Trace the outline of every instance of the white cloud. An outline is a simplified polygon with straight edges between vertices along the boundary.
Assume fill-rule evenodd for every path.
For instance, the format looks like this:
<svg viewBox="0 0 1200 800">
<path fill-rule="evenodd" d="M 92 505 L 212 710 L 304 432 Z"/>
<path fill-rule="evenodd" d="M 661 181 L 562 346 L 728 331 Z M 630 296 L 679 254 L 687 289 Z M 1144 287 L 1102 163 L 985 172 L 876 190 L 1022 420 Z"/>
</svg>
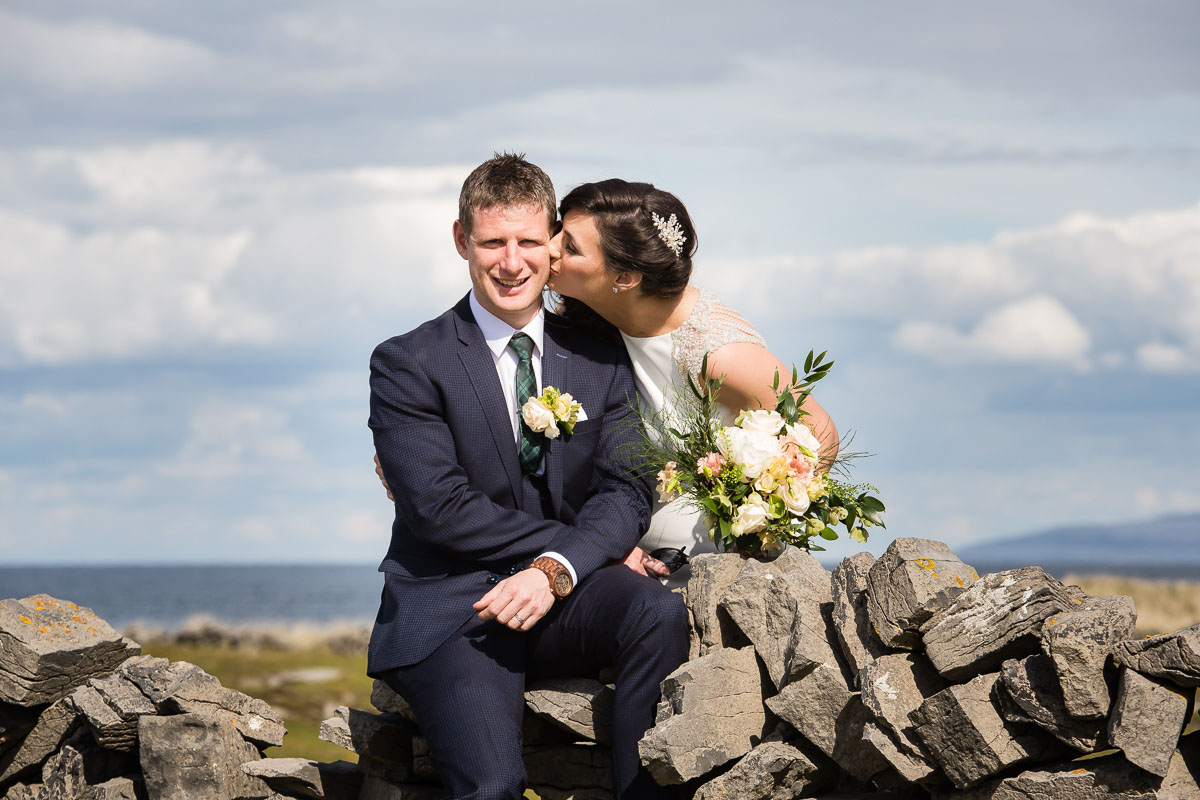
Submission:
<svg viewBox="0 0 1200 800">
<path fill-rule="evenodd" d="M 1076 369 L 1087 369 L 1091 342 L 1089 334 L 1072 314 L 1055 298 L 1045 295 L 1036 295 L 1001 306 L 984 316 L 965 334 L 950 326 L 920 321 L 902 323 L 892 339 L 898 347 L 942 363 L 957 364 L 977 362 L 988 363 L 1026 363 L 1069 366 Z"/>
<path fill-rule="evenodd" d="M 21 77 L 37 86 L 77 93 L 97 91 L 132 91 L 172 84 L 201 77 L 217 63 L 216 57 L 205 48 L 185 39 L 157 34 L 133 26 L 96 19 L 54 23 L 0 9 L 0 28 L 4 33 L 0 56 L 0 73 Z"/>
<path fill-rule="evenodd" d="M 1138 348 L 1136 353 L 1137 363 L 1149 372 L 1171 373 L 1190 372 L 1200 370 L 1200 358 L 1195 353 L 1191 353 L 1176 345 L 1156 341 L 1144 344 Z"/>
</svg>

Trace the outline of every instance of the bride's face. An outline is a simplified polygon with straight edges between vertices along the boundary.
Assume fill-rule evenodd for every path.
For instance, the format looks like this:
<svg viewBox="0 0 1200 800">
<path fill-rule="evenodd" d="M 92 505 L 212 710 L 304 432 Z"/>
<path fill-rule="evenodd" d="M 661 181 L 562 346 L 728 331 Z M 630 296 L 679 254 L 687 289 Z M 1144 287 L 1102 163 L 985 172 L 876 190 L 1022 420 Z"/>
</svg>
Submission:
<svg viewBox="0 0 1200 800">
<path fill-rule="evenodd" d="M 606 268 L 600 245 L 600 236 L 593 217 L 581 211 L 573 210 L 565 214 L 561 231 L 550 241 L 550 288 L 564 296 L 574 298 L 591 305 L 598 299 L 611 295 L 616 276 Z"/>
</svg>

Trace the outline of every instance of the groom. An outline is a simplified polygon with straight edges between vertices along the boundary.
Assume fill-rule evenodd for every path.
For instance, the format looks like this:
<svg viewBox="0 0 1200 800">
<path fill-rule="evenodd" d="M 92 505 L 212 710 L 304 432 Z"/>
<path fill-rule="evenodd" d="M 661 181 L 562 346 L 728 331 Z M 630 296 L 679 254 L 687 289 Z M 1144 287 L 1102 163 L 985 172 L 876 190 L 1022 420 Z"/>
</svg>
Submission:
<svg viewBox="0 0 1200 800">
<path fill-rule="evenodd" d="M 637 428 L 627 403 L 635 391 L 624 348 L 574 328 L 542 308 L 542 290 L 549 276 L 549 244 L 556 215 L 554 188 L 545 173 L 519 155 L 498 155 L 475 169 L 463 184 L 452 235 L 458 252 L 467 262 L 473 289 L 450 311 L 378 346 L 371 358 L 370 426 L 386 480 L 396 500 L 390 547 L 380 567 L 386 581 L 369 648 L 368 674 L 381 678 L 410 702 L 451 798 L 520 798 L 526 782 L 520 741 L 526 677 L 595 676 L 601 667 L 615 666 L 612 766 L 616 798 L 658 798 L 660 792 L 639 761 L 636 742 L 653 723 L 660 681 L 687 658 L 686 612 L 679 596 L 621 564 L 649 523 L 650 491 L 621 459 Z M 571 394 L 584 408 L 572 433 L 549 439 L 521 422 L 520 406 L 549 386 Z"/>
</svg>

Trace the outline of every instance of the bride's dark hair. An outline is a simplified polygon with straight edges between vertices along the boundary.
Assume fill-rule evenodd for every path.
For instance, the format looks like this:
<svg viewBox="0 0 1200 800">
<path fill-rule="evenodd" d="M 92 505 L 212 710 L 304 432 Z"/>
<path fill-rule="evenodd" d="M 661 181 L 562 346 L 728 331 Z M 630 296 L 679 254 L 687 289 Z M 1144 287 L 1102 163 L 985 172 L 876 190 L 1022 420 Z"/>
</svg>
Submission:
<svg viewBox="0 0 1200 800">
<path fill-rule="evenodd" d="M 691 218 L 682 202 L 671 193 L 658 189 L 651 184 L 613 178 L 578 186 L 562 198 L 559 208 L 561 218 L 571 211 L 582 211 L 593 218 L 600 236 L 600 247 L 607 269 L 614 273 L 633 272 L 642 276 L 640 291 L 666 298 L 677 297 L 688 285 L 692 269 L 692 258 L 697 248 L 697 239 Z M 564 296 L 560 304 L 560 313 L 576 322 L 593 325 L 600 317 L 583 303 Z M 673 215 L 684 239 L 678 255 L 663 239 L 653 217 L 667 222 Z"/>
</svg>

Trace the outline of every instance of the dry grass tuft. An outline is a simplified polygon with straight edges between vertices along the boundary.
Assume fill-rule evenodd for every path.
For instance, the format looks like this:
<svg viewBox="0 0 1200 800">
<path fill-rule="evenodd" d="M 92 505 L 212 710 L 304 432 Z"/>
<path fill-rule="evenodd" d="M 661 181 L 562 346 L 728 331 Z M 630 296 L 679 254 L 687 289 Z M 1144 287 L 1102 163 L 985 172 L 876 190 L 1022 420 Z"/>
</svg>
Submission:
<svg viewBox="0 0 1200 800">
<path fill-rule="evenodd" d="M 1177 580 L 1159 580 L 1132 578 L 1101 574 L 1091 575 L 1066 574 L 1062 583 L 1077 584 L 1092 596 L 1127 595 L 1133 599 L 1138 611 L 1137 634 L 1143 636 L 1171 632 L 1200 622 L 1200 582 Z"/>
</svg>

